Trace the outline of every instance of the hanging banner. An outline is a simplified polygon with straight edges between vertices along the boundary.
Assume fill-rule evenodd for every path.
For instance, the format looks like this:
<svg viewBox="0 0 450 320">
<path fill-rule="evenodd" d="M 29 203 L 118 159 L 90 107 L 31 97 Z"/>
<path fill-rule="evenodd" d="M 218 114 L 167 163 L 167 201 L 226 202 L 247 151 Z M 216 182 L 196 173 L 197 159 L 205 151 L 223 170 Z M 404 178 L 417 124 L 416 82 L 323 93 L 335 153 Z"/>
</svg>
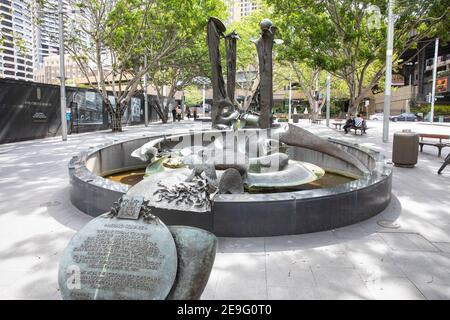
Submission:
<svg viewBox="0 0 450 320">
<path fill-rule="evenodd" d="M 441 78 L 436 80 L 436 92 L 439 93 L 444 93 L 448 91 L 448 77 L 444 78 Z"/>
</svg>

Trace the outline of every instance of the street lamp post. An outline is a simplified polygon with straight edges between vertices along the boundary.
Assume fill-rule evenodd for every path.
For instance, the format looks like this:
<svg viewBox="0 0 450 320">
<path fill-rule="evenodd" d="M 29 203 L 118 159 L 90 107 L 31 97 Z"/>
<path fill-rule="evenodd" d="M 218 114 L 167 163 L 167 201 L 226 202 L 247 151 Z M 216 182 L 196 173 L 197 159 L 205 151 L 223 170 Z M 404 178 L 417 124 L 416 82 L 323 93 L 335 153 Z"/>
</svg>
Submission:
<svg viewBox="0 0 450 320">
<path fill-rule="evenodd" d="M 200 77 L 195 77 L 193 81 L 199 86 L 200 86 L 204 87 L 202 89 L 202 105 L 203 115 L 205 115 L 204 110 L 205 110 L 206 100 L 206 86 L 211 84 L 211 82 L 209 78 L 198 76 Z"/>
<path fill-rule="evenodd" d="M 331 101 L 331 75 L 328 71 L 327 73 L 327 81 L 326 86 L 327 84 L 326 93 L 326 126 L 329 127 L 330 125 L 330 111 L 331 105 L 330 107 Z"/>
<path fill-rule="evenodd" d="M 203 101 L 202 108 L 204 117 L 205 116 L 205 112 L 206 98 L 206 84 L 203 84 Z"/>
<path fill-rule="evenodd" d="M 292 69 L 291 67 L 290 74 L 289 91 L 289 103 L 288 120 L 288 124 L 291 120 L 292 114 Z"/>
<path fill-rule="evenodd" d="M 435 43 L 435 53 L 434 57 L 433 76 L 432 88 L 431 101 L 431 105 L 430 122 L 433 123 L 434 121 L 434 109 L 436 97 L 436 88 L 437 68 L 438 58 L 439 42 L 439 38 L 436 38 Z"/>
<path fill-rule="evenodd" d="M 392 63 L 393 49 L 394 27 L 394 23 L 395 23 L 393 14 L 394 0 L 389 0 L 388 17 L 388 29 L 387 40 L 386 63 L 386 76 L 385 85 L 384 108 L 383 135 L 383 142 L 386 143 L 389 141 L 389 129 L 390 113 L 391 95 L 392 73 Z"/>
<path fill-rule="evenodd" d="M 149 122 L 148 115 L 148 98 L 147 79 L 147 71 L 144 75 L 144 113 L 145 123 L 145 127 L 148 127 Z M 144 68 L 147 69 L 147 55 L 145 55 Z"/>
<path fill-rule="evenodd" d="M 65 75 L 65 69 L 64 46 L 64 34 L 63 11 L 63 4 L 62 0 L 59 0 L 58 6 L 59 10 L 59 44 L 60 66 L 60 91 L 61 101 L 60 106 L 61 118 L 61 122 L 62 140 L 65 141 L 67 140 L 67 132 L 66 109 L 66 104 Z"/>
</svg>

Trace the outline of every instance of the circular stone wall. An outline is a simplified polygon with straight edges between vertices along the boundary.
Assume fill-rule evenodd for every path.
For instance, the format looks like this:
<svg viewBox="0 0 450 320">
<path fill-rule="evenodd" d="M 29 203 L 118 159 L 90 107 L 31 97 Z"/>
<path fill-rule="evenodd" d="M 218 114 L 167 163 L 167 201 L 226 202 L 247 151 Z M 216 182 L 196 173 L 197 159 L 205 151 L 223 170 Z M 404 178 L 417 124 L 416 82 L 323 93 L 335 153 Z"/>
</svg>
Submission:
<svg viewBox="0 0 450 320">
<path fill-rule="evenodd" d="M 359 179 L 333 188 L 268 194 L 224 194 L 215 196 L 210 213 L 199 213 L 172 211 L 156 208 L 152 209 L 152 213 L 160 217 L 166 225 L 185 225 L 197 227 L 210 231 L 217 236 L 230 237 L 254 237 L 298 234 L 315 232 L 333 229 L 356 223 L 374 216 L 384 210 L 391 200 L 392 178 L 392 165 L 379 153 L 363 147 L 333 139 L 328 141 L 350 153 L 362 162 L 369 172 L 365 174 Z M 131 157 L 132 151 L 152 140 L 161 138 L 164 136 L 150 136 L 132 140 L 120 141 L 89 150 L 73 158 L 69 165 L 69 170 L 71 185 L 71 201 L 80 210 L 92 216 L 97 216 L 110 210 L 112 204 L 128 191 L 129 186 L 102 178 L 104 176 L 123 171 L 143 168 L 147 166 L 139 160 Z M 289 147 L 289 155 L 291 159 L 313 163 L 327 170 L 360 174 L 351 164 L 324 154 L 312 150 L 295 147 Z M 181 135 L 167 136 L 168 139 L 191 135 L 193 140 L 202 132 L 190 133 Z"/>
</svg>

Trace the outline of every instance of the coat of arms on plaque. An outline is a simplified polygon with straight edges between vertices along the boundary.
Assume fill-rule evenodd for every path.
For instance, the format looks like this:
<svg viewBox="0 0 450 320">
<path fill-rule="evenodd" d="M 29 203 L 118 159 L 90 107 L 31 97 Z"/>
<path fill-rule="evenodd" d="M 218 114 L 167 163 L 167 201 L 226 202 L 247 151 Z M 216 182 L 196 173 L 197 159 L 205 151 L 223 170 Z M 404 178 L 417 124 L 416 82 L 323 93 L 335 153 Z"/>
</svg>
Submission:
<svg viewBox="0 0 450 320">
<path fill-rule="evenodd" d="M 144 201 L 144 197 L 135 197 L 123 196 L 120 209 L 117 218 L 122 219 L 138 220 L 140 215 L 141 209 Z"/>
</svg>

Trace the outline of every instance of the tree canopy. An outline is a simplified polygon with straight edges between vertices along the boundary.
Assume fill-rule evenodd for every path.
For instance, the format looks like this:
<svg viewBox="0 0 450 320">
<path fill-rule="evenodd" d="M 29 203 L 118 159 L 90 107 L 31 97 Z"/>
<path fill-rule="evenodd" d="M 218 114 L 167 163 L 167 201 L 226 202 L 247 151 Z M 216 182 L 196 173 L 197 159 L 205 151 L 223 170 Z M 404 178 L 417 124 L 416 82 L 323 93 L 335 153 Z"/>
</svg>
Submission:
<svg viewBox="0 0 450 320">
<path fill-rule="evenodd" d="M 270 1 L 274 9 L 274 16 L 286 45 L 286 49 L 282 54 L 287 61 L 298 61 L 320 69 L 329 71 L 336 77 L 345 81 L 347 85 L 352 109 L 356 109 L 370 90 L 380 81 L 385 71 L 385 58 L 387 26 L 386 19 L 388 1 L 378 0 L 299 0 L 295 1 L 287 0 L 276 0 Z M 449 19 L 448 0 L 398 0 L 394 9 L 397 19 L 395 26 L 394 65 L 398 66 L 406 62 L 399 59 L 406 50 L 417 47 L 417 43 L 436 36 L 448 37 Z"/>
<path fill-rule="evenodd" d="M 70 6 L 77 12 L 67 24 L 66 48 L 82 70 L 91 87 L 99 91 L 111 117 L 114 130 L 121 130 L 121 118 L 128 106 L 133 95 L 137 92 L 143 75 L 152 70 L 158 69 L 162 73 L 168 65 L 175 69 L 175 63 L 181 63 L 180 57 L 190 56 L 190 52 L 195 50 L 193 46 L 203 34 L 206 27 L 207 20 L 210 15 L 222 16 L 226 8 L 221 0 L 188 0 L 184 1 L 170 0 L 117 0 L 113 1 L 105 0 L 69 0 Z M 113 94 L 115 103 L 111 103 L 108 96 L 109 88 Z"/>
</svg>

